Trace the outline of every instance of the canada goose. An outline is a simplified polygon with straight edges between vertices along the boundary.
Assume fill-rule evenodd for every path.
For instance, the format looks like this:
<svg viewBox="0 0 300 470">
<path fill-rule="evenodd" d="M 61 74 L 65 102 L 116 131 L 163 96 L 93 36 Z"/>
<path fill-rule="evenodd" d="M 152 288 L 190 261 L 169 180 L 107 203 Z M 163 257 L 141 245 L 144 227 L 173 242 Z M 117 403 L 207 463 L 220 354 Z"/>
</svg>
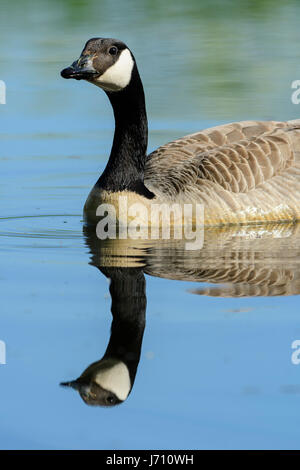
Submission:
<svg viewBox="0 0 300 470">
<path fill-rule="evenodd" d="M 68 386 L 77 390 L 85 403 L 89 405 L 112 406 L 123 403 L 128 398 L 134 383 L 140 356 L 145 324 L 146 298 L 145 289 L 145 278 L 141 268 L 101 268 L 101 272 L 110 279 L 110 292 L 112 301 L 111 310 L 113 318 L 109 343 L 102 359 L 91 364 L 84 371 L 76 380 L 61 383 L 62 386 Z"/>
<path fill-rule="evenodd" d="M 97 223 L 96 210 L 100 203 L 111 203 L 118 207 L 119 195 L 127 195 L 129 204 L 139 202 L 149 209 L 153 203 L 204 204 L 204 224 L 211 225 L 253 223 L 265 221 L 294 221 L 300 219 L 299 197 L 300 193 L 300 120 L 283 122 L 271 121 L 266 122 L 246 121 L 218 126 L 186 136 L 162 146 L 146 156 L 148 127 L 143 87 L 133 54 L 123 42 L 108 38 L 92 38 L 86 44 L 79 59 L 60 73 L 65 78 L 83 79 L 104 89 L 112 105 L 115 119 L 115 132 L 110 156 L 106 167 L 89 195 L 84 208 L 85 221 L 92 223 Z"/>
</svg>

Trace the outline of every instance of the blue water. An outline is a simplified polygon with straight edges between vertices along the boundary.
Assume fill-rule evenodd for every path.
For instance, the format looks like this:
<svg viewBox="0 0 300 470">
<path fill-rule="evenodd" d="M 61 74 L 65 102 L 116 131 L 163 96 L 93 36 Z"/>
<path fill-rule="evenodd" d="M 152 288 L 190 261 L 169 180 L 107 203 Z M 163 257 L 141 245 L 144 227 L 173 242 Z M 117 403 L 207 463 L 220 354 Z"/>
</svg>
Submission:
<svg viewBox="0 0 300 470">
<path fill-rule="evenodd" d="M 146 325 L 137 374 L 131 394 L 123 404 L 108 408 L 87 406 L 75 390 L 60 387 L 60 382 L 77 378 L 88 365 L 102 357 L 108 343 L 111 320 L 108 279 L 94 266 L 109 262 L 104 254 L 97 265 L 82 229 L 82 207 L 89 191 L 104 167 L 110 148 L 113 132 L 112 113 L 104 93 L 88 84 L 60 80 L 59 71 L 77 58 L 86 40 L 94 36 L 115 36 L 127 42 L 135 53 L 146 91 L 150 131 L 149 150 L 182 135 L 220 123 L 252 118 L 285 120 L 299 117 L 299 107 L 291 103 L 291 82 L 299 78 L 299 5 L 294 1 L 275 6 L 270 2 L 227 2 L 173 2 L 43 1 L 10 2 L 1 0 L 0 39 L 3 46 L 0 61 L 0 78 L 7 84 L 7 105 L 0 105 L 0 165 L 1 169 L 0 204 L 1 299 L 0 338 L 6 345 L 6 364 L 0 364 L 1 391 L 0 410 L 0 449 L 182 449 L 299 448 L 299 422 L 300 366 L 291 363 L 292 342 L 300 337 L 298 283 L 299 259 L 297 231 L 282 235 L 274 245 L 241 243 L 240 249 L 229 239 L 224 252 L 268 254 L 262 262 L 254 255 L 254 269 L 265 266 L 278 272 L 287 270 L 295 281 L 288 293 L 294 295 L 234 297 L 195 295 L 189 291 L 217 285 L 197 271 L 209 261 L 210 267 L 220 262 L 220 252 L 210 249 L 194 261 L 180 252 L 175 272 L 173 248 L 164 256 L 164 248 L 140 264 L 145 273 L 147 298 Z"/>
</svg>

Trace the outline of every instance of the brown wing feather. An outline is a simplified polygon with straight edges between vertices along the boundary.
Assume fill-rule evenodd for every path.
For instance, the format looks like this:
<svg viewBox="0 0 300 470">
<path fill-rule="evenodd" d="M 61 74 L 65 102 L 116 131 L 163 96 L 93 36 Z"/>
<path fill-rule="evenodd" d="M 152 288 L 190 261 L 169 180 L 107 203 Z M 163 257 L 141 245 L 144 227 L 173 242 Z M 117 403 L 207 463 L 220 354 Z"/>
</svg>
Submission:
<svg viewBox="0 0 300 470">
<path fill-rule="evenodd" d="M 219 184 L 226 190 L 237 193 L 244 193 L 253 189 L 292 166 L 295 160 L 295 153 L 300 150 L 300 129 L 294 130 L 294 133 L 285 129 L 280 129 L 270 134 L 266 134 L 260 137 L 215 149 L 205 153 L 200 156 L 199 166 L 199 177 Z M 193 165 L 198 164 L 194 161 Z M 296 141 L 299 140 L 298 146 Z M 195 160 L 199 160 L 196 156 Z"/>
<path fill-rule="evenodd" d="M 274 122 L 245 121 L 215 127 L 193 134 L 184 137 L 161 147 L 148 156 L 145 174 L 145 182 L 152 190 L 158 189 L 160 193 L 173 195 L 193 186 L 196 188 L 204 180 L 216 183 L 226 190 L 234 193 L 247 192 L 292 166 L 296 158 L 299 162 L 300 142 L 300 121 L 286 122 Z"/>
</svg>

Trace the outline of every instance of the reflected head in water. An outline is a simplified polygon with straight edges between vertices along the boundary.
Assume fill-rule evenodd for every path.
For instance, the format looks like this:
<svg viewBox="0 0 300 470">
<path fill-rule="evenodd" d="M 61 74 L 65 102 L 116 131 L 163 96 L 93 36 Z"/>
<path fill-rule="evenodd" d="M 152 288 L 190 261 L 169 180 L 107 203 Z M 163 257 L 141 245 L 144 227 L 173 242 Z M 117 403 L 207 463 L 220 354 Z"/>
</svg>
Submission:
<svg viewBox="0 0 300 470">
<path fill-rule="evenodd" d="M 101 268 L 102 273 L 110 279 L 111 311 L 113 318 L 109 343 L 102 359 L 93 363 L 87 367 L 77 380 L 61 383 L 62 386 L 69 386 L 78 391 L 82 399 L 89 405 L 112 406 L 119 404 L 126 400 L 133 386 L 139 361 L 145 324 L 146 297 L 145 292 L 145 280 L 142 270 L 138 268 Z"/>
<path fill-rule="evenodd" d="M 103 359 L 90 365 L 79 378 L 73 381 L 60 383 L 63 386 L 68 386 L 78 391 L 85 403 L 89 405 L 112 406 L 122 403 L 127 397 L 131 388 L 130 380 L 128 370 L 125 364 L 112 359 Z"/>
</svg>

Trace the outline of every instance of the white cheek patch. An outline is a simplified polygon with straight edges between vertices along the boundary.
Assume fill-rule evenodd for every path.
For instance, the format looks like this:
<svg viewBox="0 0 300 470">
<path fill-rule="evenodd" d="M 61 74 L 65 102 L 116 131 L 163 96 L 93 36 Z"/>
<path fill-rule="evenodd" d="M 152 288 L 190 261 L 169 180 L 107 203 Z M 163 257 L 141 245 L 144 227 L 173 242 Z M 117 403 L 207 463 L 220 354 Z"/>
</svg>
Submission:
<svg viewBox="0 0 300 470">
<path fill-rule="evenodd" d="M 128 49 L 124 49 L 121 53 L 117 62 L 106 70 L 96 81 L 98 85 L 102 88 L 107 91 L 118 91 L 124 88 L 129 84 L 134 64 L 130 51 Z"/>
<path fill-rule="evenodd" d="M 103 388 L 114 393 L 120 400 L 125 400 L 129 394 L 131 386 L 129 372 L 127 366 L 123 362 L 119 362 L 113 366 L 97 373 L 95 378 L 95 382 Z"/>
</svg>

